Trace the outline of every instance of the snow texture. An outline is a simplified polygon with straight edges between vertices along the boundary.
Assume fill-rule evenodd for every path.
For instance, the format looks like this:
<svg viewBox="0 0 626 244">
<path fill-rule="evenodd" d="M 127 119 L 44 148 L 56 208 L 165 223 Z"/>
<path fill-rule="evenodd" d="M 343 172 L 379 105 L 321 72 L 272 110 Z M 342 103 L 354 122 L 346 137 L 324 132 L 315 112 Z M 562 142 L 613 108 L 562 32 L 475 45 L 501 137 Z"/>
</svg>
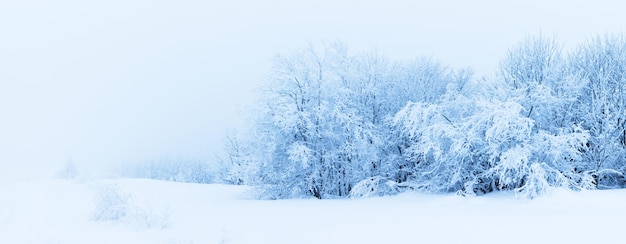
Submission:
<svg viewBox="0 0 626 244">
<path fill-rule="evenodd" d="M 0 193 L 3 197 L 0 206 L 0 243 L 7 243 L 274 243 L 374 243 L 403 242 L 484 243 L 486 239 L 493 240 L 506 239 L 508 243 L 562 242 L 567 243 L 596 242 L 613 242 L 621 239 L 621 219 L 626 218 L 625 190 L 589 191 L 576 192 L 557 190 L 532 201 L 519 201 L 510 193 L 500 193 L 477 197 L 464 197 L 449 194 L 439 195 L 408 193 L 392 196 L 362 199 L 324 200 L 282 200 L 276 201 L 252 200 L 248 198 L 249 187 L 222 185 L 207 185 L 135 179 L 95 181 L 49 180 L 0 182 Z M 93 218 L 100 201 L 97 196 L 103 192 L 102 187 L 118 191 L 111 196 L 121 196 L 122 204 L 129 208 L 133 202 L 149 202 L 154 210 L 168 205 L 169 225 L 160 227 L 159 220 L 147 218 L 152 224 L 142 223 L 138 220 L 128 221 L 100 221 Z M 526 233 L 511 238 L 511 230 L 522 230 Z"/>
</svg>

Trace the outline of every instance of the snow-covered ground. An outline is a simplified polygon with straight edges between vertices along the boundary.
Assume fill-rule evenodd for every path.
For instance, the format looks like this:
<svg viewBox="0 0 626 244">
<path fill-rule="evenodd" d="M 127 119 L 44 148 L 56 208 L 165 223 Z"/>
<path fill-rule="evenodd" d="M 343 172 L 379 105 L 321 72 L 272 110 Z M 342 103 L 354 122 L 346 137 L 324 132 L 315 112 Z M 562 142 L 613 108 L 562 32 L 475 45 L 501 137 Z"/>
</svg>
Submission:
<svg viewBox="0 0 626 244">
<path fill-rule="evenodd" d="M 626 190 L 572 192 L 556 190 L 544 197 L 529 201 L 516 200 L 512 194 L 498 193 L 480 197 L 464 197 L 453 195 L 435 195 L 408 193 L 397 196 L 365 199 L 319 200 L 310 199 L 267 201 L 250 199 L 247 188 L 238 186 L 189 184 L 139 179 L 127 179 L 84 181 L 55 179 L 51 180 L 0 182 L 0 243 L 508 243 L 611 243 L 623 240 L 623 224 L 626 217 Z"/>
</svg>

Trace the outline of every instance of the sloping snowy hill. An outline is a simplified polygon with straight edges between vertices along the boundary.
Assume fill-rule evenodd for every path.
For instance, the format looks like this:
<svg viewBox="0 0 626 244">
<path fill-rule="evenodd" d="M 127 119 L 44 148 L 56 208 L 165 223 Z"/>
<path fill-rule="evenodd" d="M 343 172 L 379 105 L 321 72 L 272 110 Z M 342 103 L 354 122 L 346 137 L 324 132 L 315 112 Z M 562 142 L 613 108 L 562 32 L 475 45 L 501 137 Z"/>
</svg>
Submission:
<svg viewBox="0 0 626 244">
<path fill-rule="evenodd" d="M 399 243 L 556 243 L 613 242 L 622 240 L 623 221 L 626 217 L 626 190 L 574 192 L 556 190 L 547 196 L 527 202 L 515 199 L 512 194 L 499 193 L 481 197 L 463 197 L 451 195 L 429 195 L 413 193 L 390 197 L 355 200 L 289 200 L 271 201 L 249 200 L 246 188 L 237 186 L 188 184 L 136 179 L 81 181 L 62 180 L 0 182 L 0 243 Z"/>
</svg>

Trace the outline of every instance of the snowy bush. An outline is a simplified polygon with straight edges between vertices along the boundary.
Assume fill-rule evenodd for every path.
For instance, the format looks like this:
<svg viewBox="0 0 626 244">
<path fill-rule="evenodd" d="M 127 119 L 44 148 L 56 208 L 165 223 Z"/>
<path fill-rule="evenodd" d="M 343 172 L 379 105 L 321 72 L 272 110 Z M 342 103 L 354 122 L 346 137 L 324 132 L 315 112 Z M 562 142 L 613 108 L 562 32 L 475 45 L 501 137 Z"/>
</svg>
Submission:
<svg viewBox="0 0 626 244">
<path fill-rule="evenodd" d="M 95 206 L 92 215 L 92 220 L 100 222 L 106 221 L 127 223 L 147 228 L 158 228 L 162 229 L 170 226 L 170 211 L 168 206 L 162 209 L 155 209 L 145 204 L 139 204 L 133 195 L 123 192 L 120 187 L 114 184 L 103 184 L 95 186 Z"/>
<path fill-rule="evenodd" d="M 415 165 L 411 179 L 418 188 L 440 192 L 461 191 L 465 194 L 480 194 L 501 190 L 515 190 L 518 196 L 531 198 L 541 195 L 550 187 L 565 187 L 573 189 L 591 188 L 588 179 L 575 171 L 584 164 L 583 154 L 590 136 L 588 131 L 579 126 L 568 114 L 558 111 L 565 105 L 575 103 L 570 94 L 558 94 L 551 88 L 556 82 L 553 70 L 560 65 L 550 63 L 560 58 L 553 56 L 554 47 L 548 47 L 539 40 L 534 41 L 515 53 L 503 65 L 503 74 L 513 73 L 490 85 L 498 87 L 486 93 L 476 93 L 485 84 L 473 83 L 463 92 L 453 92 L 438 104 L 410 103 L 395 116 L 394 123 L 400 133 L 405 160 Z M 526 61 L 509 60 L 523 57 Z M 500 91 L 504 94 L 493 94 L 492 91 Z M 521 65 L 517 67 L 508 67 L 512 64 Z"/>
<path fill-rule="evenodd" d="M 398 113 L 395 122 L 401 131 L 404 131 L 405 159 L 415 165 L 411 179 L 418 188 L 439 192 L 463 191 L 467 194 L 480 194 L 498 190 L 513 189 L 522 195 L 532 197 L 543 192 L 546 186 L 577 188 L 582 187 L 579 182 L 568 179 L 564 174 L 572 170 L 581 159 L 581 151 L 587 140 L 588 134 L 577 127 L 556 135 L 536 128 L 533 120 L 523 115 L 522 106 L 514 102 L 479 102 L 467 107 L 476 110 L 468 116 L 459 116 L 456 112 L 459 108 L 458 99 L 438 105 L 410 104 Z"/>
<path fill-rule="evenodd" d="M 401 192 L 397 183 L 386 178 L 378 176 L 373 177 L 367 178 L 357 183 L 353 188 L 349 195 L 350 198 L 365 198 L 375 196 L 382 196 L 394 194 Z"/>
<path fill-rule="evenodd" d="M 542 166 L 538 163 L 533 163 L 528 169 L 526 175 L 525 181 L 523 185 L 515 189 L 516 196 L 525 199 L 530 199 L 535 198 L 544 194 L 548 191 L 551 186 L 550 182 L 548 180 L 549 176 Z M 556 173 L 557 177 L 560 176 L 557 171 Z"/>
<path fill-rule="evenodd" d="M 105 184 L 96 186 L 95 206 L 92 218 L 96 221 L 119 221 L 128 215 L 131 210 L 133 202 L 133 199 L 131 195 L 123 193 L 117 185 Z"/>
</svg>

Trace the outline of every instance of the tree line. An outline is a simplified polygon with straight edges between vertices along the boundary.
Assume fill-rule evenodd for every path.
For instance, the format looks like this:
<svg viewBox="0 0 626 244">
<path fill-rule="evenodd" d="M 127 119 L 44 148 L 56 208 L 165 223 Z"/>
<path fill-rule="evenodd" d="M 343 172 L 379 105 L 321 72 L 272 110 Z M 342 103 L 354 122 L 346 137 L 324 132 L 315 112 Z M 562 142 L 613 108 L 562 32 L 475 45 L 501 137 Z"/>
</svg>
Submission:
<svg viewBox="0 0 626 244">
<path fill-rule="evenodd" d="M 626 156 L 626 42 L 623 35 L 606 35 L 593 37 L 567 53 L 555 39 L 542 36 L 530 36 L 509 50 L 493 76 L 476 78 L 471 69 L 454 69 L 432 58 L 423 57 L 408 61 L 393 61 L 375 51 L 352 55 L 345 44 L 335 43 L 318 48 L 310 47 L 276 58 L 266 86 L 262 88 L 259 101 L 247 111 L 247 123 L 226 139 L 222 162 L 226 168 L 224 177 L 228 182 L 256 186 L 261 197 L 271 199 L 309 197 L 322 198 L 357 197 L 392 194 L 404 191 L 455 192 L 465 195 L 478 195 L 496 191 L 513 191 L 521 198 L 534 198 L 554 187 L 563 187 L 576 190 L 618 188 L 625 187 Z"/>
</svg>

